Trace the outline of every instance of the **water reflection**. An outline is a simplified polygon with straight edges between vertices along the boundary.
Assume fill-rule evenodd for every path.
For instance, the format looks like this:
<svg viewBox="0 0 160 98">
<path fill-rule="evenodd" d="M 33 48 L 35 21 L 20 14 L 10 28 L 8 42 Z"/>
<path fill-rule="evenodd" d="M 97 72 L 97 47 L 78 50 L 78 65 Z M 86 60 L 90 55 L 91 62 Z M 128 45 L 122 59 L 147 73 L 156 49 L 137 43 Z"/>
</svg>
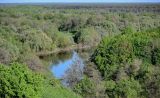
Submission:
<svg viewBox="0 0 160 98">
<path fill-rule="evenodd" d="M 73 51 L 72 54 L 71 58 L 64 60 L 58 60 L 58 63 L 53 63 L 51 67 L 51 70 L 53 74 L 56 78 L 62 79 L 63 77 L 63 79 L 67 77 L 72 77 L 74 76 L 70 74 L 79 75 L 80 78 L 80 73 L 82 76 L 82 72 L 81 72 L 84 66 L 84 62 L 82 58 L 79 56 L 77 52 Z M 75 69 L 72 68 L 76 67 L 75 68 Z M 68 74 L 69 76 L 66 75 Z"/>
<path fill-rule="evenodd" d="M 41 60 L 47 63 L 47 65 L 51 66 L 49 65 L 53 66 L 51 65 L 56 65 L 57 64 L 61 62 L 59 61 L 63 62 L 70 59 L 72 57 L 72 53 L 74 52 L 61 52 L 63 53 L 50 54 L 51 55 L 41 56 L 40 58 Z"/>
<path fill-rule="evenodd" d="M 64 52 L 53 54 L 48 55 L 46 56 L 42 56 L 40 57 L 43 62 L 47 64 L 45 65 L 49 65 L 49 68 L 54 76 L 59 79 L 61 79 L 62 84 L 66 85 L 64 86 L 73 87 L 71 86 L 77 83 L 77 81 L 78 81 L 82 79 L 83 77 L 83 72 L 85 64 L 89 61 L 89 57 L 90 57 L 94 50 L 94 48 L 85 50 L 76 50 L 72 51 Z"/>
</svg>

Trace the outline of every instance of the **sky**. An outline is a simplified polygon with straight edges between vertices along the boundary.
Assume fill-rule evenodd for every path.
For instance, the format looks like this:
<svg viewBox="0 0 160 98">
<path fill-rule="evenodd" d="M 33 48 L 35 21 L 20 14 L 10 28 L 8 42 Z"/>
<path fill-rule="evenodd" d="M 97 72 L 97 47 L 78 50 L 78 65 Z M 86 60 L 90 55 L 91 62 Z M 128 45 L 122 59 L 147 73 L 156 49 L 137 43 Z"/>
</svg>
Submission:
<svg viewBox="0 0 160 98">
<path fill-rule="evenodd" d="M 160 4 L 160 0 L 0 0 L 0 3 L 41 3 L 45 2 L 43 3 L 47 2 L 51 2 L 55 3 L 55 2 L 70 3 L 80 3 L 78 2 L 82 3 L 86 3 L 88 2 L 92 3 L 96 2 L 101 3 L 105 2 L 108 3 L 123 3 L 128 2 L 126 3 L 130 2 L 128 3 L 133 2 L 159 2 Z"/>
</svg>

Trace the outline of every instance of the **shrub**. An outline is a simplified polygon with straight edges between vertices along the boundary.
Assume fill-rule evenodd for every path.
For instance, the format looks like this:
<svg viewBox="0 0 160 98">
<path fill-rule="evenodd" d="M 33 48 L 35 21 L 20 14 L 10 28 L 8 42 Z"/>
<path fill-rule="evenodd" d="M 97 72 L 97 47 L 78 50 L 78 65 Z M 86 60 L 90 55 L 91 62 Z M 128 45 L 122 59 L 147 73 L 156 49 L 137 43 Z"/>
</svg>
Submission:
<svg viewBox="0 0 160 98">
<path fill-rule="evenodd" d="M 77 35 L 77 39 L 78 41 L 77 42 L 82 44 L 85 45 L 90 45 L 94 46 L 94 45 L 98 44 L 101 38 L 100 34 L 93 28 L 89 27 L 91 28 L 88 28 L 82 29 L 79 35 L 78 37 Z"/>
<path fill-rule="evenodd" d="M 95 96 L 92 94 L 96 93 L 94 91 L 95 87 L 94 89 L 95 85 L 96 84 L 92 83 L 94 82 L 89 79 L 90 78 L 84 77 L 84 79 L 82 79 L 79 83 L 74 86 L 73 90 L 77 93 L 85 97 L 90 96 Z"/>
<path fill-rule="evenodd" d="M 12 63 L 10 66 L 10 67 L 4 65 L 0 65 L 0 74 L 1 78 L 0 79 L 0 96 L 5 98 L 6 97 L 22 97 L 20 98 L 24 97 L 33 98 L 33 97 L 35 98 L 39 98 L 41 95 L 42 86 L 43 82 L 43 77 L 41 75 L 37 74 L 36 74 L 32 72 L 24 65 L 16 63 Z"/>
</svg>

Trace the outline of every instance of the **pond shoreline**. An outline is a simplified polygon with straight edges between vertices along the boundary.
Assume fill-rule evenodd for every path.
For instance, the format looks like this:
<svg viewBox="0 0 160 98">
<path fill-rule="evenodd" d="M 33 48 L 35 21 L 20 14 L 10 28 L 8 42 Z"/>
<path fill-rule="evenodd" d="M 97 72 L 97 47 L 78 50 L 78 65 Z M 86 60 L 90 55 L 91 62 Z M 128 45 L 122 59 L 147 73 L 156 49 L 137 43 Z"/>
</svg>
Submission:
<svg viewBox="0 0 160 98">
<path fill-rule="evenodd" d="M 69 47 L 61 48 L 57 48 L 52 51 L 45 51 L 37 52 L 36 55 L 39 56 L 46 56 L 52 54 L 64 52 L 68 52 L 74 50 L 84 50 L 82 49 L 86 50 L 84 49 L 89 49 L 93 47 L 96 47 L 98 45 L 88 45 L 76 44 L 78 45 L 73 45 Z"/>
</svg>

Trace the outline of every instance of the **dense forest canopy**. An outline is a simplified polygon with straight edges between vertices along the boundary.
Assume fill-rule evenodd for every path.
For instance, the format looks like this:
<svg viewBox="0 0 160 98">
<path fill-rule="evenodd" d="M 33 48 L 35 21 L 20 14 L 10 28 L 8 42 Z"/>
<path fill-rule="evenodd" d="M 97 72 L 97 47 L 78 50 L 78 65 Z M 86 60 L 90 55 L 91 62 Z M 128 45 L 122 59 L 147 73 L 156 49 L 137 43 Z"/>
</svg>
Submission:
<svg viewBox="0 0 160 98">
<path fill-rule="evenodd" d="M 130 33 L 130 32 L 110 38 L 104 38 L 100 44 L 99 45 L 93 56 L 93 60 L 96 64 L 104 77 L 106 82 L 106 92 L 108 92 L 108 95 L 112 97 L 117 97 L 115 96 L 130 98 L 139 98 L 143 97 L 148 98 L 146 97 L 158 98 L 159 96 L 159 92 L 160 84 L 159 79 L 160 72 L 159 74 L 160 54 L 160 44 L 159 46 L 160 40 L 159 41 L 160 35 L 160 28 L 155 30 L 151 30 L 146 32 Z"/>
<path fill-rule="evenodd" d="M 160 6 L 159 4 L 115 4 L 111 5 L 103 4 L 86 4 L 82 5 L 78 4 L 58 5 L 46 4 L 42 5 L 38 4 L 33 5 L 27 4 L 29 5 L 14 5 L 1 4 L 0 7 L 0 76 L 0 97 L 5 98 L 77 98 L 81 97 L 88 98 L 142 98 L 160 98 L 160 74 L 159 70 L 160 60 Z M 47 62 L 42 61 L 37 54 L 66 49 L 70 49 L 75 46 L 86 47 L 84 46 L 96 47 L 96 49 L 90 58 L 92 62 L 85 66 L 88 69 L 93 70 L 93 75 L 91 78 L 87 71 L 84 78 L 75 83 L 69 89 L 62 86 L 60 82 L 51 75 L 46 66 Z"/>
</svg>

